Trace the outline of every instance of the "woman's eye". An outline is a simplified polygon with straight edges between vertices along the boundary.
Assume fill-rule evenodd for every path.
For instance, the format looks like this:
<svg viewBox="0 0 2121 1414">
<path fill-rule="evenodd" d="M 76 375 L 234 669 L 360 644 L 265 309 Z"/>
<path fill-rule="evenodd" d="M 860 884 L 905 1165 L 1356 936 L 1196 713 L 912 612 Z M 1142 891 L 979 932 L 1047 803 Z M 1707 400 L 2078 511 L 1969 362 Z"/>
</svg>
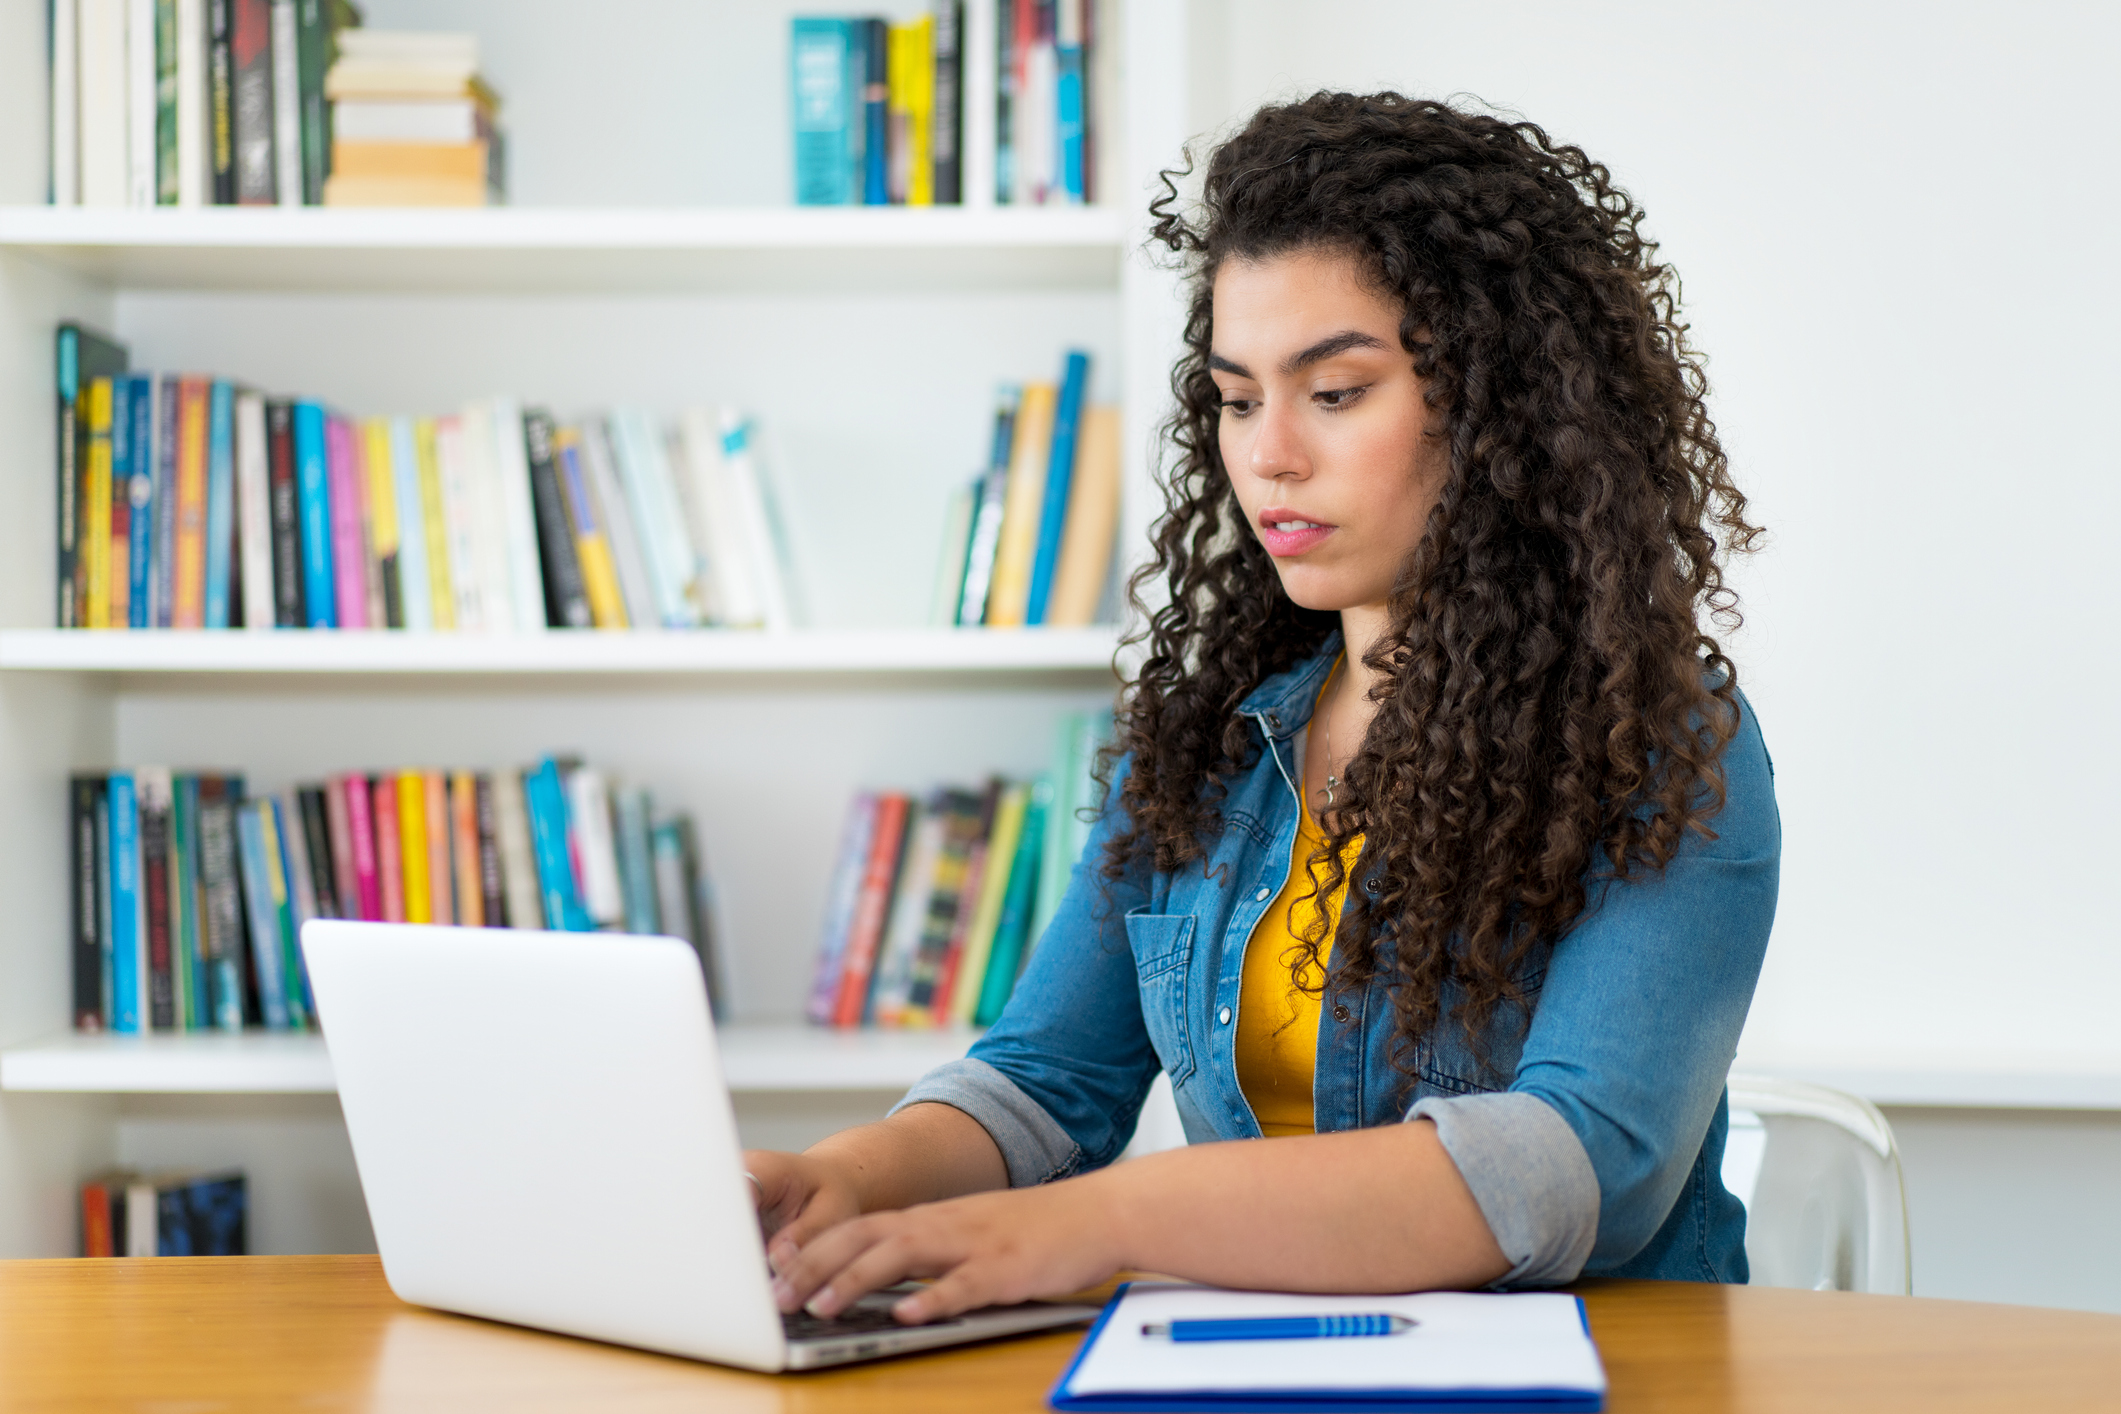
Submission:
<svg viewBox="0 0 2121 1414">
<path fill-rule="evenodd" d="M 1221 409 L 1241 418 L 1246 415 L 1258 405 L 1255 400 L 1233 399 L 1225 398 L 1220 404 Z"/>
<path fill-rule="evenodd" d="M 1346 407 L 1358 399 L 1366 390 L 1365 385 L 1340 389 L 1322 390 L 1312 394 L 1314 402 L 1330 410 Z"/>
</svg>

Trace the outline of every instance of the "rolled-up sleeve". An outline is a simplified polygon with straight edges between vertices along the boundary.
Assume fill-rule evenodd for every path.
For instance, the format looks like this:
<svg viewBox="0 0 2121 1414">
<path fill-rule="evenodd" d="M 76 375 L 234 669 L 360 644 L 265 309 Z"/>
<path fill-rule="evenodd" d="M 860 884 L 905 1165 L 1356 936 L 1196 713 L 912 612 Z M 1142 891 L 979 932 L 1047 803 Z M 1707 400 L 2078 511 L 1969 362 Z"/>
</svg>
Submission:
<svg viewBox="0 0 2121 1414">
<path fill-rule="evenodd" d="M 959 1109 L 982 1125 L 1004 1155 L 1011 1187 L 1031 1186 L 1073 1173 L 1080 1165 L 1083 1151 L 1047 1110 L 999 1070 L 979 1059 L 970 1057 L 938 1067 L 920 1079 L 891 1113 L 915 1103 L 941 1103 Z"/>
<path fill-rule="evenodd" d="M 1557 1111 L 1536 1096 L 1519 1092 L 1453 1097 L 1430 1097 L 1417 1102 L 1406 1118 L 1434 1122 L 1441 1142 L 1470 1190 L 1500 1248 L 1513 1265 L 1497 1286 L 1553 1286 L 1575 1279 L 1590 1256 L 1598 1230 L 1601 1200 L 1597 1176 L 1577 1135 Z"/>
</svg>

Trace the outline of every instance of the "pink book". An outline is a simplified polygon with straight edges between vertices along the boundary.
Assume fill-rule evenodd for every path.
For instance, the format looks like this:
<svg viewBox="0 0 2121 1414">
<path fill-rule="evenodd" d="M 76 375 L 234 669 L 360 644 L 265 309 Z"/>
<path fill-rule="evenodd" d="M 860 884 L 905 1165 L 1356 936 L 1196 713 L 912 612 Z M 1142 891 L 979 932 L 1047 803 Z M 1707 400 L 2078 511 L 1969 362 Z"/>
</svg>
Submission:
<svg viewBox="0 0 2121 1414">
<path fill-rule="evenodd" d="M 377 863 L 376 838 L 368 778 L 355 772 L 343 778 L 350 837 L 350 854 L 354 878 L 354 897 L 359 918 L 368 921 L 384 921 Z"/>
<path fill-rule="evenodd" d="M 382 921 L 400 923 L 406 921 L 402 866 L 402 849 L 396 776 L 386 775 L 378 778 L 372 790 L 371 801 L 374 808 L 376 856 Z"/>
<path fill-rule="evenodd" d="M 345 419 L 334 416 L 328 420 L 326 441 L 328 489 L 331 520 L 337 626 L 342 629 L 368 628 L 366 562 L 360 502 L 360 480 L 356 464 L 353 429 Z"/>
<path fill-rule="evenodd" d="M 360 918 L 356 880 L 353 866 L 350 815 L 344 775 L 331 775 L 326 778 L 324 795 L 326 819 L 331 854 L 332 890 L 342 918 Z"/>
</svg>

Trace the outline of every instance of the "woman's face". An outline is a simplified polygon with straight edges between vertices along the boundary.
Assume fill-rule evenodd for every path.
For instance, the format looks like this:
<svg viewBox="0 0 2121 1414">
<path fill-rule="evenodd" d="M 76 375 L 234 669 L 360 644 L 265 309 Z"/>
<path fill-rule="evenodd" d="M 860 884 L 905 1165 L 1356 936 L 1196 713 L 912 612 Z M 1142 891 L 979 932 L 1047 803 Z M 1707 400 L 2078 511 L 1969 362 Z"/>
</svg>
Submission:
<svg viewBox="0 0 2121 1414">
<path fill-rule="evenodd" d="M 1318 610 L 1384 609 L 1399 568 L 1417 543 L 1448 475 L 1448 454 L 1409 357 L 1399 344 L 1400 309 L 1364 282 L 1355 261 L 1340 255 L 1301 251 L 1257 262 L 1227 261 L 1214 279 L 1211 374 L 1223 398 L 1218 438 L 1223 462 L 1253 532 L 1272 556 L 1286 593 L 1301 607 Z"/>
</svg>

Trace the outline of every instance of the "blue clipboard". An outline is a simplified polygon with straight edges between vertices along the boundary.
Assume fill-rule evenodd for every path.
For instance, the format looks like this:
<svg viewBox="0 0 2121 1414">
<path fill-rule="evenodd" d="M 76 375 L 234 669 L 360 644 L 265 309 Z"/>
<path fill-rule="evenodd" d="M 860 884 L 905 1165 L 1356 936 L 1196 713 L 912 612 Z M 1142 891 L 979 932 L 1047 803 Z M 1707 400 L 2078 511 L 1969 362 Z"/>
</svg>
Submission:
<svg viewBox="0 0 2121 1414">
<path fill-rule="evenodd" d="M 1218 1414 L 1299 1414 L 1303 1411 L 1362 1411 L 1366 1414 L 1385 1414 L 1389 1411 L 1422 1411 L 1426 1414 L 1466 1411 L 1473 1414 L 1552 1414 L 1557 1410 L 1595 1414 L 1604 1408 L 1602 1393 L 1557 1388 L 1491 1389 L 1349 1390 L 1201 1391 L 1197 1393 L 1107 1393 L 1079 1396 L 1070 1389 L 1078 1371 L 1111 1320 L 1132 1282 L 1122 1284 L 1102 1311 L 1048 1397 L 1049 1408 L 1059 1411 L 1110 1411 L 1114 1414 L 1159 1414 L 1163 1411 L 1214 1411 Z M 1580 1297 L 1575 1302 L 1587 1336 L 1590 1332 L 1587 1311 Z"/>
</svg>

